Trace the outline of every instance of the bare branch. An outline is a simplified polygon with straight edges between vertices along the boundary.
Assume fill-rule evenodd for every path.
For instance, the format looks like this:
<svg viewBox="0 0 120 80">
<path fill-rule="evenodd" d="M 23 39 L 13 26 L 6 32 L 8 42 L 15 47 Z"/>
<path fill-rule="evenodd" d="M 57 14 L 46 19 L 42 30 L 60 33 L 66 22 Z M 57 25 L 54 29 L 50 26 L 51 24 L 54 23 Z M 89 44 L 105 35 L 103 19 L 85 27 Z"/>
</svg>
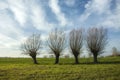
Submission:
<svg viewBox="0 0 120 80">
<path fill-rule="evenodd" d="M 105 46 L 107 43 L 107 30 L 102 27 L 98 28 L 94 27 L 93 28 L 89 28 L 87 36 L 87 42 L 88 48 L 91 53 L 93 53 L 95 59 L 95 56 L 97 58 L 97 54 L 98 55 L 104 52 Z M 97 59 L 94 61 L 95 62 L 97 62 Z"/>
<path fill-rule="evenodd" d="M 36 55 L 37 55 L 39 50 L 41 47 L 41 41 L 42 43 L 41 38 L 40 36 L 42 35 L 38 34 L 33 34 L 29 37 L 28 38 L 23 44 L 22 42 L 21 49 L 22 50 L 24 54 L 28 54 L 29 55 L 34 59 L 36 59 Z M 36 61 L 35 62 L 36 64 Z"/>
<path fill-rule="evenodd" d="M 56 57 L 59 56 L 62 51 L 63 51 L 65 47 L 64 48 L 65 44 L 65 35 L 64 31 L 63 31 L 56 29 L 55 30 L 49 33 L 49 37 L 47 43 L 48 41 L 48 45 L 51 50 L 55 55 Z M 55 62 L 58 63 L 58 62 L 59 61 Z"/>
<path fill-rule="evenodd" d="M 80 54 L 82 46 L 83 38 L 83 29 L 75 29 L 71 30 L 71 32 L 69 34 L 69 44 L 72 52 L 75 57 L 76 61 L 76 63 L 79 63 L 77 58 L 78 58 L 79 53 Z"/>
</svg>

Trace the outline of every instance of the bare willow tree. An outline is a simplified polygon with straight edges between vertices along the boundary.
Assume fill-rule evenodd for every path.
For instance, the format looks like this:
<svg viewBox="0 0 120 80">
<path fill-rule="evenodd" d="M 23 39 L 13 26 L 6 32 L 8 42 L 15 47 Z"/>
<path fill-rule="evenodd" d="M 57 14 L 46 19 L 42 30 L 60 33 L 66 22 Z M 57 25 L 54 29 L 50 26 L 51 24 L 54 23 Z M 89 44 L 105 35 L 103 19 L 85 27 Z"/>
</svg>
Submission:
<svg viewBox="0 0 120 80">
<path fill-rule="evenodd" d="M 54 54 L 56 58 L 55 63 L 56 64 L 60 63 L 59 62 L 59 59 L 60 53 L 64 50 L 65 46 L 65 35 L 64 31 L 56 29 L 53 30 L 53 31 L 49 33 L 48 41 L 46 42 L 48 42 L 48 46 Z"/>
<path fill-rule="evenodd" d="M 105 47 L 107 43 L 107 30 L 102 27 L 98 28 L 96 27 L 92 27 L 94 28 L 89 28 L 87 35 L 87 43 L 89 51 L 93 54 L 94 59 L 94 63 L 95 63 L 99 62 L 97 60 L 97 56 L 102 53 L 104 52 Z"/>
<path fill-rule="evenodd" d="M 71 30 L 71 32 L 69 34 L 69 42 L 70 48 L 75 58 L 75 63 L 78 64 L 79 63 L 78 58 L 79 53 L 80 54 L 82 46 L 83 40 L 83 29 L 75 29 Z"/>
<path fill-rule="evenodd" d="M 36 55 L 37 57 L 38 52 L 41 47 L 41 41 L 42 43 L 40 34 L 32 34 L 31 36 L 27 38 L 27 39 L 23 44 L 22 42 L 21 49 L 23 51 L 23 55 L 24 54 L 31 56 L 34 62 L 34 64 L 37 64 Z"/>
</svg>

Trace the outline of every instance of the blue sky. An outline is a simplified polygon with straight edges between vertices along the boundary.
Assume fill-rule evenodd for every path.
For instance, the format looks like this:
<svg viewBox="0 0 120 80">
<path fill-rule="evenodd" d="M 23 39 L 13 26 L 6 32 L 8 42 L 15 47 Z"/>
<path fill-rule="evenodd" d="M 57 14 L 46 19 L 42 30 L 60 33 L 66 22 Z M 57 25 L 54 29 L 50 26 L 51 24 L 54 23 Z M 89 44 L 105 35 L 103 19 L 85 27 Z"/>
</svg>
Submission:
<svg viewBox="0 0 120 80">
<path fill-rule="evenodd" d="M 47 39 L 48 35 L 49 32 L 53 29 L 57 27 L 58 28 L 64 29 L 67 33 L 68 32 L 72 29 L 75 28 L 83 27 L 86 31 L 89 27 L 98 27 L 103 26 L 103 27 L 108 29 L 108 33 L 109 41 L 108 45 L 106 47 L 106 53 L 103 54 L 106 55 L 110 54 L 112 46 L 113 47 L 118 47 L 116 48 L 120 49 L 120 5 L 120 0 L 0 0 L 0 57 L 6 57 L 10 56 L 11 57 L 20 57 L 22 56 L 19 47 L 21 43 L 22 42 L 30 35 L 35 32 L 39 32 L 43 35 L 41 35 L 43 41 Z M 44 53 L 46 52 L 44 51 L 43 51 Z"/>
</svg>

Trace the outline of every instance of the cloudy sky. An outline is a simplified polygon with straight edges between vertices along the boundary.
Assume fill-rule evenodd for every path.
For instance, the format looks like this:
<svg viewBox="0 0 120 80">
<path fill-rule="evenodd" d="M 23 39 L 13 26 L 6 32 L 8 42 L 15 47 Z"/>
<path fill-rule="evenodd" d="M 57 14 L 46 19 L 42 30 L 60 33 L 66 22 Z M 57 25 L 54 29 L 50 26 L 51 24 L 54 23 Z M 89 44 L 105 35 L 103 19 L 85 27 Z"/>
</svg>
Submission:
<svg viewBox="0 0 120 80">
<path fill-rule="evenodd" d="M 47 37 L 48 33 L 53 29 L 57 27 L 58 28 L 64 29 L 67 33 L 68 32 L 72 29 L 75 28 L 83 27 L 86 31 L 89 27 L 98 27 L 102 26 L 108 29 L 109 42 L 106 49 L 106 53 L 103 54 L 106 55 L 110 54 L 112 46 L 113 47 L 118 47 L 116 48 L 120 49 L 120 0 L 0 0 L 0 57 L 18 57 L 22 56 L 19 47 L 22 41 L 23 42 L 25 38 L 33 33 L 38 32 L 42 33 L 41 34 L 43 42 Z"/>
</svg>

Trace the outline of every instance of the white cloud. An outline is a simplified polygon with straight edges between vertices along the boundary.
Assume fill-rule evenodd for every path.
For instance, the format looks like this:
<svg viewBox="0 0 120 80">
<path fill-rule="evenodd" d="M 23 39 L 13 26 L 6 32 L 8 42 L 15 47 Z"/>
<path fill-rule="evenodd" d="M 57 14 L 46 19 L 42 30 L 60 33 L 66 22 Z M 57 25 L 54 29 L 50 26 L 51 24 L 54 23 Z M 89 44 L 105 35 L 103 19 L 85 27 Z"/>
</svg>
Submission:
<svg viewBox="0 0 120 80">
<path fill-rule="evenodd" d="M 71 7 L 75 5 L 75 0 L 65 0 L 66 5 L 70 7 Z"/>
<path fill-rule="evenodd" d="M 19 53 L 21 53 L 21 52 L 17 50 L 13 50 L 9 48 L 0 48 L 1 55 L 0 56 L 1 57 L 25 57 Z"/>
<path fill-rule="evenodd" d="M 25 24 L 28 19 L 32 20 L 31 21 L 31 25 L 32 23 L 34 27 L 39 30 L 46 31 L 44 32 L 51 30 L 49 29 L 53 28 L 54 24 L 52 24 L 48 22 L 47 22 L 46 18 L 46 14 L 42 8 L 41 5 L 39 5 L 36 1 L 32 0 L 28 1 L 22 0 L 17 1 L 13 0 L 7 0 L 6 2 L 4 1 L 0 1 L 0 46 L 1 44 L 0 48 L 0 52 L 4 53 L 6 54 L 1 56 L 7 56 L 5 55 L 12 56 L 17 56 L 15 55 L 14 54 L 18 52 L 19 53 L 16 55 L 20 56 L 18 54 L 20 54 L 20 50 L 19 49 L 21 42 L 23 42 L 26 37 L 24 34 L 28 31 L 24 32 L 23 33 L 24 29 L 23 31 L 24 28 L 20 28 L 24 26 L 25 26 L 29 28 L 30 27 L 25 25 L 27 24 Z M 46 35 L 42 36 L 44 35 L 41 36 L 44 41 L 46 39 Z M 8 50 L 10 54 L 7 54 L 7 52 Z M 11 12 L 12 10 L 13 14 Z M 15 48 L 15 52 L 14 50 Z M 5 50 L 7 51 L 4 51 Z"/>
<path fill-rule="evenodd" d="M 27 1 L 23 0 L 16 1 L 12 0 L 8 0 L 9 6 L 10 8 L 13 12 L 17 21 L 20 23 L 21 27 L 26 25 L 25 24 L 29 18 L 30 19 L 33 21 L 31 21 L 34 27 L 39 30 L 44 30 L 45 32 L 47 27 L 47 31 L 51 29 L 54 25 L 54 24 L 47 22 L 46 15 L 46 14 L 42 8 L 41 3 L 37 3 L 37 1 L 33 0 L 28 0 L 30 1 L 25 0 Z"/>
<path fill-rule="evenodd" d="M 53 28 L 54 24 L 50 23 L 47 22 L 46 17 L 46 16 L 43 9 L 39 6 L 35 4 L 34 5 L 31 10 L 32 10 L 32 14 L 31 17 L 34 27 L 35 27 L 39 30 L 48 31 L 52 28 Z"/>
<path fill-rule="evenodd" d="M 117 29 L 120 28 L 120 0 L 116 0 L 115 3 L 116 1 L 116 7 L 113 13 L 110 8 L 112 3 L 111 4 L 111 0 L 102 0 L 104 1 L 100 0 L 92 0 L 88 2 L 85 6 L 86 10 L 85 11 L 80 17 L 80 22 L 83 23 L 88 19 L 89 19 L 89 16 L 95 14 L 93 15 L 97 15 L 99 19 L 102 19 L 100 21 L 97 19 L 99 23 L 96 24 L 99 25 L 102 26 L 100 25 L 107 27 L 112 27 Z M 105 16 L 103 18 L 103 15 L 107 15 Z"/>
<path fill-rule="evenodd" d="M 20 24 L 22 26 L 25 24 L 27 16 L 26 12 L 26 8 L 27 8 L 25 4 L 25 1 L 23 0 L 8 0 L 8 3 L 9 7 L 14 14 L 15 16 L 15 18 Z"/>
<path fill-rule="evenodd" d="M 0 46 L 1 44 L 0 48 L 0 52 L 3 53 L 1 56 L 5 56 L 6 55 L 10 56 L 14 53 L 11 52 L 14 52 L 15 49 L 15 53 L 16 52 L 20 51 L 17 49 L 19 49 L 19 45 L 21 41 L 21 39 L 22 39 L 24 35 L 23 36 L 23 31 L 20 27 L 20 26 L 14 18 L 15 17 L 11 14 L 10 10 L 10 6 L 12 6 L 7 3 L 9 2 L 1 1 L 0 0 L 0 4 L 3 4 L 1 5 L 0 5 L 1 9 L 0 7 Z M 10 52 L 11 54 L 11 55 L 9 54 Z"/>
<path fill-rule="evenodd" d="M 4 1 L 1 1 L 0 4 L 0 10 L 3 10 L 9 7 L 8 6 Z"/>
<path fill-rule="evenodd" d="M 42 35 L 41 34 L 41 38 L 44 42 L 45 41 L 48 39 L 48 35 L 44 35 L 46 34 Z"/>
<path fill-rule="evenodd" d="M 96 14 L 100 16 L 100 15 L 105 14 L 109 14 L 110 12 L 109 13 L 110 5 L 111 0 L 92 0 L 90 1 L 85 5 L 85 9 L 84 13 L 80 16 L 80 21 L 81 23 L 88 19 L 89 16 L 93 14 Z"/>
<path fill-rule="evenodd" d="M 100 14 L 107 12 L 109 12 L 110 5 L 109 5 L 111 1 L 112 0 L 102 0 L 104 1 L 100 0 L 93 0 L 91 1 L 90 1 L 85 5 L 86 11 L 93 13 Z"/>
<path fill-rule="evenodd" d="M 12 18 L 8 13 L 6 10 L 2 10 L 4 11 L 0 12 L 0 33 L 4 34 L 8 36 L 14 36 L 18 37 L 22 36 L 23 31 L 22 33 L 22 31 L 14 20 L 13 18 L 12 20 Z"/>
<path fill-rule="evenodd" d="M 120 0 L 116 0 L 115 3 L 116 1 L 116 6 L 114 12 L 110 10 L 112 9 L 110 9 L 112 2 L 111 4 L 111 0 L 92 0 L 88 2 L 85 6 L 86 10 L 85 11 L 80 17 L 80 22 L 83 23 L 87 20 L 91 18 L 88 17 L 91 15 L 98 15 L 96 19 L 96 21 L 97 19 L 99 23 L 95 23 L 95 25 L 107 27 L 112 27 L 117 29 L 120 28 Z M 101 19 L 100 21 L 98 20 Z M 103 16 L 104 14 L 104 18 Z"/>
<path fill-rule="evenodd" d="M 116 0 L 116 5 L 115 12 L 111 12 L 111 14 L 106 17 L 106 20 L 105 18 L 102 24 L 103 26 L 112 27 L 117 29 L 120 28 L 120 0 Z"/>
<path fill-rule="evenodd" d="M 55 14 L 57 18 L 60 23 L 61 26 L 63 26 L 67 25 L 67 19 L 65 17 L 64 13 L 62 13 L 62 12 L 59 5 L 58 4 L 58 0 L 50 0 L 49 3 L 49 5 L 52 10 Z"/>
<path fill-rule="evenodd" d="M 77 23 L 76 20 L 69 21 L 65 16 L 65 12 L 64 14 L 61 9 L 64 8 L 59 5 L 59 0 L 49 0 L 49 6 L 54 14 L 59 23 L 60 24 L 51 23 L 47 21 L 47 17 L 46 16 L 48 13 L 45 12 L 43 4 L 38 0 L 0 0 L 0 46 L 0 52 L 3 53 L 1 56 L 7 56 L 5 55 L 12 56 L 19 56 L 20 52 L 18 49 L 21 42 L 23 42 L 26 37 L 27 36 L 23 36 L 29 31 L 22 29 L 26 29 L 30 27 L 31 26 L 26 26 L 27 20 L 29 23 L 29 21 L 31 22 L 30 25 L 35 27 L 38 31 L 39 30 L 45 31 L 45 33 L 50 31 L 53 28 L 59 26 L 73 26 L 73 28 L 76 24 L 73 22 L 76 22 Z M 86 20 L 89 19 L 89 16 L 95 14 L 99 17 L 104 14 L 107 14 L 107 16 L 103 17 L 102 21 L 99 22 L 102 23 L 102 25 L 113 27 L 120 28 L 120 0 L 115 0 L 118 2 L 116 2 L 117 4 L 115 12 L 110 12 L 110 8 L 109 10 L 111 0 L 90 0 L 85 6 L 86 10 L 85 11 L 80 17 L 81 22 Z M 65 0 L 67 6 L 72 6 L 76 3 L 74 3 L 75 0 Z M 42 40 L 46 40 L 47 39 L 47 35 L 43 33 L 41 36 Z M 25 26 L 26 28 L 21 28 Z M 73 2 L 69 2 L 72 1 L 74 1 Z M 79 21 L 78 23 L 79 24 Z"/>
<path fill-rule="evenodd" d="M 80 23 L 82 23 L 86 21 L 91 14 L 92 13 L 86 12 L 82 14 L 79 19 L 80 21 Z"/>
<path fill-rule="evenodd" d="M 104 20 L 102 24 L 103 26 L 116 28 L 116 29 L 120 28 L 120 15 L 118 14 L 113 14 L 115 15 L 111 15 Z"/>
<path fill-rule="evenodd" d="M 14 39 L 3 34 L 0 34 L 0 41 L 1 39 L 0 44 L 3 46 L 0 46 L 0 48 L 13 48 L 10 46 L 14 46 L 18 44 L 18 41 Z"/>
<path fill-rule="evenodd" d="M 23 42 L 24 37 L 20 37 L 22 38 L 17 40 L 15 39 L 0 33 L 0 46 L 1 44 L 0 49 L 1 54 L 0 57 L 23 57 L 25 56 L 21 55 L 20 47 L 22 40 Z"/>
</svg>

